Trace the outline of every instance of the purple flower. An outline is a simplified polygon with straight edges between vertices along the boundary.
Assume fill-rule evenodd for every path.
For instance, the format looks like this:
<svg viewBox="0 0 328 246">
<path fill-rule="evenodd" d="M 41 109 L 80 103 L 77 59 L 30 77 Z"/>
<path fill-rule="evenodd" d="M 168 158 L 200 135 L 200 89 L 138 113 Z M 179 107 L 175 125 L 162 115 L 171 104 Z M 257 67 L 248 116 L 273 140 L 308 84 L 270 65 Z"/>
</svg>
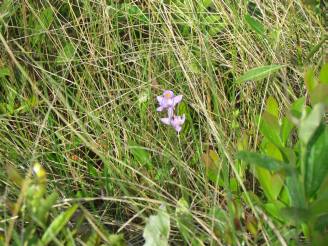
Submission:
<svg viewBox="0 0 328 246">
<path fill-rule="evenodd" d="M 157 99 L 159 103 L 159 108 L 158 106 L 157 111 L 160 111 L 167 110 L 168 114 L 167 118 L 161 118 L 162 122 L 167 125 L 171 125 L 177 132 L 178 133 L 181 131 L 183 123 L 185 122 L 185 115 L 179 116 L 175 115 L 174 113 L 174 109 L 177 104 L 181 102 L 182 98 L 182 95 L 174 96 L 173 92 L 169 90 L 165 90 L 161 96 L 157 96 Z"/>
<path fill-rule="evenodd" d="M 171 117 L 165 118 L 161 118 L 161 120 L 164 124 L 169 125 L 171 125 L 177 132 L 178 134 L 181 131 L 183 123 L 185 122 L 185 115 L 183 114 L 182 116 L 178 116 L 174 115 Z"/>
<path fill-rule="evenodd" d="M 157 111 L 163 111 L 164 109 L 168 109 L 169 118 L 173 116 L 173 112 L 175 105 L 179 103 L 182 99 L 182 95 L 174 96 L 174 95 L 173 91 L 167 90 L 165 90 L 162 96 L 157 96 L 157 99 L 159 103 L 159 108 L 158 106 Z"/>
</svg>

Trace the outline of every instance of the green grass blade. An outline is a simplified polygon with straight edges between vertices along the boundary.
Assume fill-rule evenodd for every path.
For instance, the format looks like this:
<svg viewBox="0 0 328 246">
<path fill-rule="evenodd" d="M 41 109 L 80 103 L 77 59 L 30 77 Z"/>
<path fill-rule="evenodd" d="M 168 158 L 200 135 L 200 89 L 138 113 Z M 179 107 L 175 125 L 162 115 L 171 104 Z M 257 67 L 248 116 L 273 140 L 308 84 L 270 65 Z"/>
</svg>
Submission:
<svg viewBox="0 0 328 246">
<path fill-rule="evenodd" d="M 263 79 L 267 77 L 281 69 L 284 66 L 282 65 L 267 65 L 265 66 L 257 67 L 249 70 L 241 76 L 236 79 L 236 83 L 239 84 L 240 84 L 247 81 L 258 81 Z"/>
<path fill-rule="evenodd" d="M 55 218 L 43 235 L 41 239 L 41 245 L 46 245 L 52 241 L 56 236 L 63 228 L 68 222 L 78 207 L 78 205 L 76 204 L 74 205 L 64 212 L 63 212 Z"/>
</svg>

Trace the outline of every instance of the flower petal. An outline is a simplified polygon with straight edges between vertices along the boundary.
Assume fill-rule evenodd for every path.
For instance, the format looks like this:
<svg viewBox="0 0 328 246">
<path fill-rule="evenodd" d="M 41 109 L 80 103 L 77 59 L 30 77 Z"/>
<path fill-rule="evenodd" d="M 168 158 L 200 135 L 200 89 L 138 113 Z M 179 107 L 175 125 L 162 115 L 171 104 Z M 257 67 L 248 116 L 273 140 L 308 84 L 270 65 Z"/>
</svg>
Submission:
<svg viewBox="0 0 328 246">
<path fill-rule="evenodd" d="M 163 96 L 157 96 L 157 101 L 160 103 L 158 104 L 162 104 L 163 100 Z"/>
<path fill-rule="evenodd" d="M 164 107 L 162 106 L 161 106 L 157 108 L 158 113 L 159 112 L 163 111 Z"/>
<path fill-rule="evenodd" d="M 183 96 L 181 95 L 177 95 L 179 96 L 175 96 L 173 99 L 173 104 L 174 106 L 179 103 L 181 102 Z"/>
<path fill-rule="evenodd" d="M 165 107 L 174 107 L 174 103 L 173 99 L 169 98 L 167 100 L 166 97 L 163 101 L 163 107 L 165 104 Z"/>
<path fill-rule="evenodd" d="M 185 121 L 185 114 L 183 114 L 181 118 L 180 116 L 180 124 L 182 125 Z"/>
<path fill-rule="evenodd" d="M 161 120 L 160 118 L 161 122 L 167 125 L 170 125 L 171 121 L 170 118 L 161 118 Z"/>
<path fill-rule="evenodd" d="M 168 117 L 170 120 L 173 116 L 174 111 L 173 107 L 169 107 L 168 110 Z"/>
<path fill-rule="evenodd" d="M 174 95 L 173 91 L 169 90 L 165 90 L 163 93 L 163 97 L 168 98 L 173 98 L 174 96 Z"/>
<path fill-rule="evenodd" d="M 183 128 L 179 125 L 174 127 L 178 134 L 181 130 Z"/>
</svg>

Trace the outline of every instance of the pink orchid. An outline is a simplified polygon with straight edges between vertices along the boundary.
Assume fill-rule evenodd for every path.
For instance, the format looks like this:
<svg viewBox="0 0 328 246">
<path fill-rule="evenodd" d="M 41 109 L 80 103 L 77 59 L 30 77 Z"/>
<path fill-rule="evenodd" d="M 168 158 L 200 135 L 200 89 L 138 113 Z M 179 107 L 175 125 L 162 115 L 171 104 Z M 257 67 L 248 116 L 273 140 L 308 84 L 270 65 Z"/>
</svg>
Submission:
<svg viewBox="0 0 328 246">
<path fill-rule="evenodd" d="M 177 132 L 178 134 L 181 131 L 183 123 L 185 122 L 185 115 L 183 114 L 182 116 L 178 116 L 174 115 L 170 118 L 161 118 L 161 120 L 164 124 L 169 125 L 171 125 Z"/>
<path fill-rule="evenodd" d="M 174 114 L 174 109 L 177 104 L 181 102 L 182 98 L 182 95 L 174 96 L 174 95 L 173 91 L 167 90 L 165 90 L 162 96 L 157 96 L 157 99 L 159 103 L 159 108 L 158 106 L 157 111 L 160 111 L 167 110 L 168 114 L 167 118 L 161 118 L 162 123 L 166 124 L 167 125 L 171 125 L 176 131 L 178 133 L 181 131 L 183 123 L 185 122 L 185 115 L 181 116 L 178 116 Z"/>
<path fill-rule="evenodd" d="M 157 109 L 158 112 L 165 110 L 163 109 L 167 109 L 169 114 L 169 117 L 173 116 L 173 112 L 175 105 L 177 105 L 182 99 L 182 95 L 174 96 L 174 95 L 173 91 L 167 90 L 165 90 L 162 96 L 157 96 L 157 99 L 159 103 L 159 107 Z"/>
</svg>

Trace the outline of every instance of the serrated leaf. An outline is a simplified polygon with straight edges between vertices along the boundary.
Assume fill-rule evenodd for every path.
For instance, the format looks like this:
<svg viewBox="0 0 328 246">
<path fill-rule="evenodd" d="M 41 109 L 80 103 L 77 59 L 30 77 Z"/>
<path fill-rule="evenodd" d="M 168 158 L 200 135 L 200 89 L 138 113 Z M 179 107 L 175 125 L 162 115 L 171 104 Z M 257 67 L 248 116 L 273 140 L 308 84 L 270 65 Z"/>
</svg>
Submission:
<svg viewBox="0 0 328 246">
<path fill-rule="evenodd" d="M 46 245 L 52 241 L 56 236 L 63 228 L 68 222 L 72 216 L 75 212 L 79 205 L 75 204 L 64 212 L 63 212 L 55 218 L 44 233 L 40 241 L 42 245 Z"/>
<path fill-rule="evenodd" d="M 144 246 L 168 246 L 168 242 L 170 230 L 170 217 L 166 210 L 165 206 L 162 205 L 159 210 L 157 214 L 158 215 L 154 215 L 150 216 L 144 229 L 143 236 L 145 240 L 145 242 Z"/>
<path fill-rule="evenodd" d="M 240 84 L 243 82 L 252 80 L 254 81 L 258 81 L 263 79 L 275 73 L 283 67 L 282 65 L 267 65 L 265 66 L 257 67 L 249 70 L 241 76 L 236 79 L 236 83 L 239 84 Z"/>
</svg>

